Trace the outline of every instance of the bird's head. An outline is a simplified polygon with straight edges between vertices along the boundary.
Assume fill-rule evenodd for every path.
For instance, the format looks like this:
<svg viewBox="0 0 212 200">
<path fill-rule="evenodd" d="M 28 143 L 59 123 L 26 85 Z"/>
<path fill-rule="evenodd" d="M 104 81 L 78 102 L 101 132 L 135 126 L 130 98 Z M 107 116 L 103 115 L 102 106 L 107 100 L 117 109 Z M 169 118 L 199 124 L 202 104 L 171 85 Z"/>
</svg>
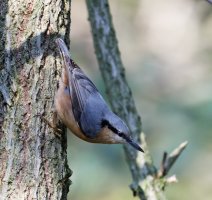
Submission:
<svg viewBox="0 0 212 200">
<path fill-rule="evenodd" d="M 142 148 L 140 147 L 138 143 L 137 143 L 133 140 L 131 135 L 129 129 L 123 120 L 118 117 L 118 116 L 113 113 L 113 114 L 110 113 L 109 117 L 107 117 L 105 121 L 102 122 L 106 124 L 110 130 L 121 138 L 123 139 L 123 143 L 128 143 L 132 146 L 137 150 L 143 152 L 144 152 Z"/>
</svg>

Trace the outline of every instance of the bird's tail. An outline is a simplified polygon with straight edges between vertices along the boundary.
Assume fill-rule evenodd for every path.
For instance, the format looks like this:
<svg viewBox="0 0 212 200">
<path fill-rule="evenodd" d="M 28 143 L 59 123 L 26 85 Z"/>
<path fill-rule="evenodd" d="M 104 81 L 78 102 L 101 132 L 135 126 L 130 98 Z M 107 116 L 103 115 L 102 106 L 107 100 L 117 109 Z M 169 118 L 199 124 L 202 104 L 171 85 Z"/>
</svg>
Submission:
<svg viewBox="0 0 212 200">
<path fill-rule="evenodd" d="M 126 139 L 124 140 L 137 150 L 143 152 L 145 152 L 143 150 L 139 145 L 139 144 L 132 140 L 130 137 L 123 133 L 117 133 L 118 135 L 124 139 Z"/>
<path fill-rule="evenodd" d="M 63 61 L 66 68 L 66 70 L 70 71 L 74 68 L 79 68 L 76 64 L 71 58 L 70 53 L 65 43 L 61 38 L 57 38 L 55 41 L 58 47 Z"/>
</svg>

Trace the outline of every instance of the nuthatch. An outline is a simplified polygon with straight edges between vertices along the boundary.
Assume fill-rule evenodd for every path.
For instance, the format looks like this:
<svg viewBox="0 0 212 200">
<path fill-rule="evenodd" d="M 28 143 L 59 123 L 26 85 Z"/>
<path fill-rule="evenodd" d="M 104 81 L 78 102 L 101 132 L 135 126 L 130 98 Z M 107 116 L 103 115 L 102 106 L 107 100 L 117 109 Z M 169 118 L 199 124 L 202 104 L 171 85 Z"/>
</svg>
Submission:
<svg viewBox="0 0 212 200">
<path fill-rule="evenodd" d="M 125 123 L 115 114 L 111 110 L 93 83 L 75 63 L 71 58 L 68 50 L 63 40 L 59 38 L 55 40 L 60 52 L 63 62 L 65 66 L 63 70 L 61 81 L 60 81 L 58 90 L 55 96 L 55 104 L 56 110 L 59 116 L 62 121 L 75 135 L 84 140 L 89 142 L 96 143 L 112 144 L 119 143 L 129 143 L 136 149 L 143 152 L 140 146 L 135 142 L 131 138 L 129 130 Z"/>
</svg>

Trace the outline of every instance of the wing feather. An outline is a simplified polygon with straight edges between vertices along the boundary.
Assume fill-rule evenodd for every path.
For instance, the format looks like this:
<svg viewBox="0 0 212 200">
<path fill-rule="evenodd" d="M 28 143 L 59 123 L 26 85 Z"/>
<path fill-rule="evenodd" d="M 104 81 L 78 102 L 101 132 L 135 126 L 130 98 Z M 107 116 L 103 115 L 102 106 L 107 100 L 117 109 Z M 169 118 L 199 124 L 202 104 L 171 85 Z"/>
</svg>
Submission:
<svg viewBox="0 0 212 200">
<path fill-rule="evenodd" d="M 71 76 L 70 80 L 71 90 L 72 107 L 74 116 L 84 134 L 89 137 L 95 137 L 100 131 L 102 127 L 101 124 L 104 117 L 105 109 L 109 109 L 106 103 L 91 80 L 86 76 L 80 68 L 73 68 L 70 72 L 70 76 Z"/>
</svg>

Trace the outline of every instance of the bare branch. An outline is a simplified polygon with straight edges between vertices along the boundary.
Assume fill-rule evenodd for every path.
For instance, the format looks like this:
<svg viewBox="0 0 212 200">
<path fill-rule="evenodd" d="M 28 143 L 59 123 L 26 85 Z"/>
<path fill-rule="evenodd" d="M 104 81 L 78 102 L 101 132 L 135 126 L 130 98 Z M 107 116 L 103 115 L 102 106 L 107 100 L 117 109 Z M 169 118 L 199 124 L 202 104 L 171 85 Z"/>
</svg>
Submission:
<svg viewBox="0 0 212 200">
<path fill-rule="evenodd" d="M 162 177 L 166 176 L 173 165 L 186 147 L 188 143 L 186 140 L 185 142 L 181 143 L 177 148 L 172 151 L 172 154 L 171 152 L 167 158 L 167 154 L 165 157 L 166 151 L 164 154 L 162 162 L 161 167 L 158 173 L 158 177 Z"/>
<path fill-rule="evenodd" d="M 128 85 L 125 77 L 124 68 L 121 58 L 117 40 L 111 17 L 108 0 L 86 0 L 89 17 L 93 38 L 96 56 L 98 60 L 99 66 L 105 83 L 107 95 L 108 95 L 111 106 L 114 112 L 118 114 L 127 124 L 135 140 L 141 142 L 144 153 L 137 152 L 128 145 L 124 145 L 125 154 L 132 176 L 133 181 L 130 187 L 132 190 L 134 196 L 138 196 L 142 200 L 165 200 L 166 198 L 163 191 L 168 180 L 162 177 L 161 178 L 157 176 L 157 170 L 154 165 L 148 149 L 144 134 L 142 132 L 140 116 L 138 115 L 133 98 L 132 93 Z M 167 162 L 167 155 L 164 156 L 161 169 L 164 171 L 169 170 L 173 163 L 173 154 L 171 154 Z"/>
</svg>

